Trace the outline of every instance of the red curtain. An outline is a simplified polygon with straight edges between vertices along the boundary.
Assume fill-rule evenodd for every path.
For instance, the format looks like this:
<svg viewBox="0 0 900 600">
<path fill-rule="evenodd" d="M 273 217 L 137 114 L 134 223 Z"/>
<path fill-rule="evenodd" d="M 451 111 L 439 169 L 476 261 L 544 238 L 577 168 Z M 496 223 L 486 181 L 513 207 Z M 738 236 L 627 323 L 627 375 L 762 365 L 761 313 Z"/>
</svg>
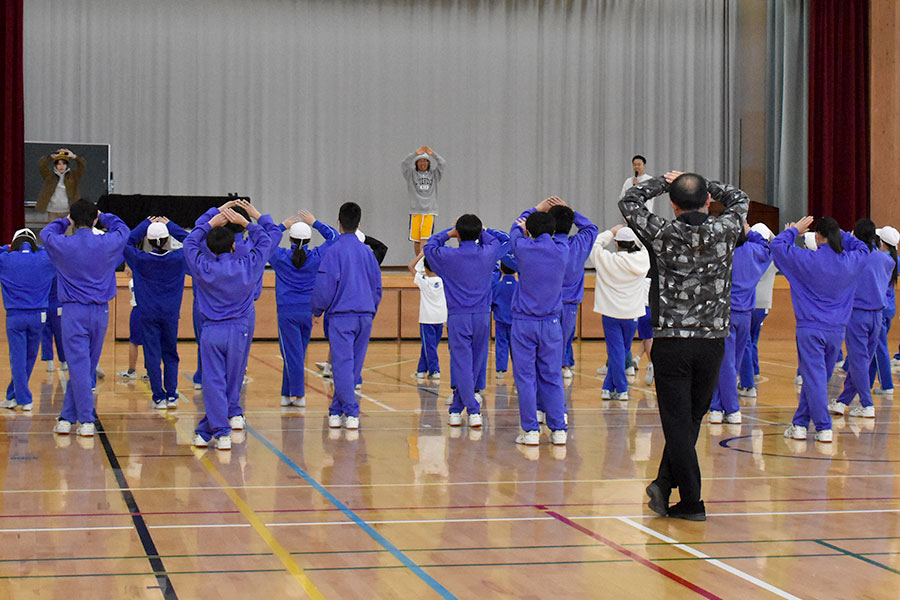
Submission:
<svg viewBox="0 0 900 600">
<path fill-rule="evenodd" d="M 869 215 L 869 163 L 868 0 L 813 0 L 810 4 L 809 100 L 809 214 L 817 217 L 832 216 L 846 229 L 851 228 L 857 219 Z"/>
<path fill-rule="evenodd" d="M 23 73 L 23 0 L 3 0 L 2 16 L 3 28 L 0 52 L 0 68 L 2 72 L 3 91 L 0 97 L 0 244 L 8 244 L 14 231 L 24 225 L 24 96 Z"/>
</svg>

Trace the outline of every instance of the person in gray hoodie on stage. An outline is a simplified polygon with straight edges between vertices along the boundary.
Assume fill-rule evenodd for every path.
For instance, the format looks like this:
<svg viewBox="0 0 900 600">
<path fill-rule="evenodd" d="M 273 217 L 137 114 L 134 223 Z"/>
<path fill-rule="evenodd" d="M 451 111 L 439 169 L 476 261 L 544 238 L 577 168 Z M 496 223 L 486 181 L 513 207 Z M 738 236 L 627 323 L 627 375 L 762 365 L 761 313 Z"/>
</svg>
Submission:
<svg viewBox="0 0 900 600">
<path fill-rule="evenodd" d="M 423 145 L 414 152 L 407 155 L 403 160 L 401 165 L 404 178 L 407 182 L 410 204 L 410 231 L 409 238 L 414 244 L 415 255 L 419 254 L 423 244 L 433 234 L 434 218 L 437 214 L 437 187 L 446 166 L 446 161 L 438 155 L 429 147 Z"/>
</svg>

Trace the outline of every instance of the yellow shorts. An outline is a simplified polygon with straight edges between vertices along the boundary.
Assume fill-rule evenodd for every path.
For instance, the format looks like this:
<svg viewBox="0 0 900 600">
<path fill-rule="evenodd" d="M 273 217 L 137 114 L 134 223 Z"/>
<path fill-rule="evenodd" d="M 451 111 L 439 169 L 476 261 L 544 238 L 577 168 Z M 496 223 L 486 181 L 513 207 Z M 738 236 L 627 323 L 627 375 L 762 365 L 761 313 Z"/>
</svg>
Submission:
<svg viewBox="0 0 900 600">
<path fill-rule="evenodd" d="M 430 214 L 410 214 L 410 226 L 409 241 L 426 241 L 433 234 L 434 220 L 434 215 Z"/>
</svg>

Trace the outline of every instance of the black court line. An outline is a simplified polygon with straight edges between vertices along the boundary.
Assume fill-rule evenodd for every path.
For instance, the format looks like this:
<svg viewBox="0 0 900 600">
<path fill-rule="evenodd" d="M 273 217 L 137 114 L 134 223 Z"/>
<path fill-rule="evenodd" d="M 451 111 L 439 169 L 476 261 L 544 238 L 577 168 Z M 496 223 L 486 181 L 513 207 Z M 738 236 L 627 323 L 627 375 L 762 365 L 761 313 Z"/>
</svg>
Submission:
<svg viewBox="0 0 900 600">
<path fill-rule="evenodd" d="M 101 421 L 98 416 L 95 422 L 98 434 L 128 510 L 131 514 L 133 523 L 153 572 L 165 600 L 178 600 L 177 595 L 147 526 L 130 488 Z"/>
<path fill-rule="evenodd" d="M 718 442 L 718 446 L 731 450 L 743 453 L 764 456 L 784 458 L 800 460 L 811 460 L 835 462 L 862 463 L 900 463 L 900 460 L 892 459 L 866 459 L 846 458 L 827 456 L 810 456 L 789 454 L 785 454 L 774 452 L 760 452 L 758 453 L 748 449 L 736 447 L 731 444 L 740 440 L 750 439 L 752 435 L 743 435 L 722 440 Z M 879 435 L 883 436 L 892 435 L 899 435 L 894 433 L 870 432 L 861 432 L 860 435 L 865 435 L 872 436 Z M 763 437 L 783 437 L 783 434 L 773 433 L 771 434 L 764 434 Z M 804 440 L 787 440 L 790 441 L 806 441 Z M 849 432 L 844 432 L 844 435 L 849 435 Z"/>
</svg>

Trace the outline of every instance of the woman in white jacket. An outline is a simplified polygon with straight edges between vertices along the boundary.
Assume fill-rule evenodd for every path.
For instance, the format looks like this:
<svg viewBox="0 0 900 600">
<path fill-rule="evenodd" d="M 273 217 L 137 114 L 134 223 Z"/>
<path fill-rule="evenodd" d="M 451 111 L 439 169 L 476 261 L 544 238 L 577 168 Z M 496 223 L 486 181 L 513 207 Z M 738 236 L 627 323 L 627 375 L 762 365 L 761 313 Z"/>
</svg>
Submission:
<svg viewBox="0 0 900 600">
<path fill-rule="evenodd" d="M 645 314 L 645 279 L 650 268 L 649 252 L 640 245 L 633 230 L 622 225 L 618 225 L 600 234 L 596 240 L 590 256 L 596 272 L 594 311 L 601 314 L 608 353 L 608 368 L 603 385 L 601 399 L 610 399 L 615 396 L 619 400 L 628 400 L 628 384 L 625 371 L 625 356 L 630 348 L 637 326 L 637 319 Z M 605 248 L 615 238 L 616 252 L 611 252 Z"/>
</svg>

